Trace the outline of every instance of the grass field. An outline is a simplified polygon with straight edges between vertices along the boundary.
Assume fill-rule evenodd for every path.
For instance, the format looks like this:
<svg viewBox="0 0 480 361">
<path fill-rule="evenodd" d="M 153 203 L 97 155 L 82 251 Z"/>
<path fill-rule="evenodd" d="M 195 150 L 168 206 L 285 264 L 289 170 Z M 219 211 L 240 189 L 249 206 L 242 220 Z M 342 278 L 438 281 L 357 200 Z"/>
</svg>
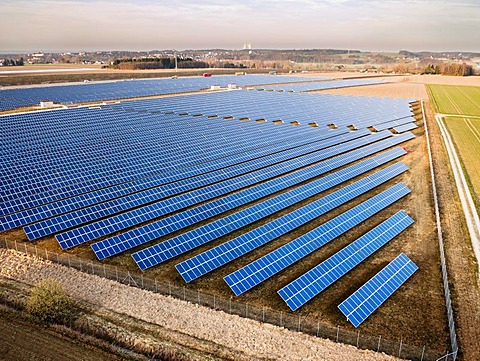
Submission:
<svg viewBox="0 0 480 361">
<path fill-rule="evenodd" d="M 480 116 L 480 87 L 461 86 L 443 85 L 435 85 L 427 85 L 436 108 L 439 113 L 461 115 Z"/>
<path fill-rule="evenodd" d="M 480 152 L 480 87 L 453 86 L 441 85 L 429 85 L 428 88 L 433 101 L 438 112 L 445 114 L 453 114 L 461 116 L 448 116 L 444 117 L 445 124 L 453 139 L 455 146 L 460 157 L 465 174 L 473 197 L 478 209 L 480 209 L 480 170 L 477 165 Z"/>
</svg>

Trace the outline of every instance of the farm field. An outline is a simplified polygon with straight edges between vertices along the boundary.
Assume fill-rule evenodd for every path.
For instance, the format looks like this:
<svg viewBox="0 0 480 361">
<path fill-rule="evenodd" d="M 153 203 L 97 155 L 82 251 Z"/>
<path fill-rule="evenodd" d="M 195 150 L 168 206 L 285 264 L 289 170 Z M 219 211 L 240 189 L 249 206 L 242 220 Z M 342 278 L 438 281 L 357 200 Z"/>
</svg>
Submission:
<svg viewBox="0 0 480 361">
<path fill-rule="evenodd" d="M 480 87 L 475 87 L 444 85 L 428 85 L 428 88 L 431 93 L 436 108 L 438 112 L 447 115 L 443 117 L 446 126 L 452 137 L 458 153 L 462 161 L 462 166 L 466 175 L 471 192 L 478 209 L 480 210 L 480 171 L 478 167 L 478 156 L 480 153 Z"/>
<path fill-rule="evenodd" d="M 480 151 L 480 118 L 446 117 L 445 122 L 447 128 L 451 134 L 457 150 L 461 157 L 463 166 L 467 175 L 471 187 L 471 191 L 477 206 L 477 208 L 480 212 L 480 170 L 478 166 L 478 163 Z"/>
<path fill-rule="evenodd" d="M 430 84 L 428 88 L 432 95 L 436 108 L 439 113 L 451 115 L 453 114 L 457 115 L 480 116 L 480 87 L 479 87 L 444 85 Z"/>
</svg>

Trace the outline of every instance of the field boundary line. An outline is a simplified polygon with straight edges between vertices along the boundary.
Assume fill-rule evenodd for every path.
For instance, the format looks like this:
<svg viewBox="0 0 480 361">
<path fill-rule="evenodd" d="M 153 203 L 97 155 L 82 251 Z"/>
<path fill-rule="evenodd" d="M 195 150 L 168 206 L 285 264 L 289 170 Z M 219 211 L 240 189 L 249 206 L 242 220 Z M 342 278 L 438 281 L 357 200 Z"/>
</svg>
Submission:
<svg viewBox="0 0 480 361">
<path fill-rule="evenodd" d="M 425 117 L 425 113 L 423 100 L 420 100 L 423 120 L 424 124 L 429 161 L 432 184 L 432 188 L 434 204 L 434 208 L 437 226 L 437 231 L 440 254 L 443 283 L 444 288 L 445 302 L 447 310 L 448 323 L 452 350 L 451 355 L 455 361 L 458 353 L 458 348 L 453 309 L 452 306 L 450 292 L 448 277 L 448 272 L 446 263 L 445 250 L 443 238 L 443 233 L 441 223 L 435 175 L 432 154 L 431 150 L 430 139 L 427 122 Z M 448 360 L 448 355 L 446 355 L 443 359 Z"/>
</svg>

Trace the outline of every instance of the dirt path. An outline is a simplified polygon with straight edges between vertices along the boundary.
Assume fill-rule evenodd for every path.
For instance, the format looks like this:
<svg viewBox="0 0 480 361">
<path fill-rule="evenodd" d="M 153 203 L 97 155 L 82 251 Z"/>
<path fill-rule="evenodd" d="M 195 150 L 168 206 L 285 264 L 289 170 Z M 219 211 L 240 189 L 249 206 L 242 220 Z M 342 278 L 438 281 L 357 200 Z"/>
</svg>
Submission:
<svg viewBox="0 0 480 361">
<path fill-rule="evenodd" d="M 134 288 L 45 261 L 11 251 L 0 250 L 0 276 L 11 278 L 33 285 L 42 279 L 50 277 L 59 280 L 70 294 L 93 304 L 146 321 L 176 332 L 180 332 L 215 344 L 243 355 L 248 359 L 291 360 L 355 360 L 359 361 L 398 360 L 394 357 L 370 351 L 360 350 L 352 346 L 344 345 L 294 332 L 281 328 L 213 310 L 197 305 Z"/>
</svg>

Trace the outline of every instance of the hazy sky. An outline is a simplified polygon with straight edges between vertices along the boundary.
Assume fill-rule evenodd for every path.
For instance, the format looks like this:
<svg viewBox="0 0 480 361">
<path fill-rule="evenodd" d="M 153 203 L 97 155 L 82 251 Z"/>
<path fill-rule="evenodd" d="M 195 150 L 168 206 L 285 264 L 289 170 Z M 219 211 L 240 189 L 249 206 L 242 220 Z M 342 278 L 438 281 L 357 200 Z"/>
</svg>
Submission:
<svg viewBox="0 0 480 361">
<path fill-rule="evenodd" d="M 480 51 L 480 0 L 427 1 L 417 0 L 257 0 L 234 1 L 214 0 L 199 1 L 187 0 L 105 0 L 101 1 L 85 0 L 0 0 L 0 51 L 23 50 L 63 51 L 96 50 L 204 49 L 213 48 L 241 49 L 244 42 L 251 42 L 254 48 L 325 48 L 396 51 L 401 49 L 416 50 Z"/>
</svg>

